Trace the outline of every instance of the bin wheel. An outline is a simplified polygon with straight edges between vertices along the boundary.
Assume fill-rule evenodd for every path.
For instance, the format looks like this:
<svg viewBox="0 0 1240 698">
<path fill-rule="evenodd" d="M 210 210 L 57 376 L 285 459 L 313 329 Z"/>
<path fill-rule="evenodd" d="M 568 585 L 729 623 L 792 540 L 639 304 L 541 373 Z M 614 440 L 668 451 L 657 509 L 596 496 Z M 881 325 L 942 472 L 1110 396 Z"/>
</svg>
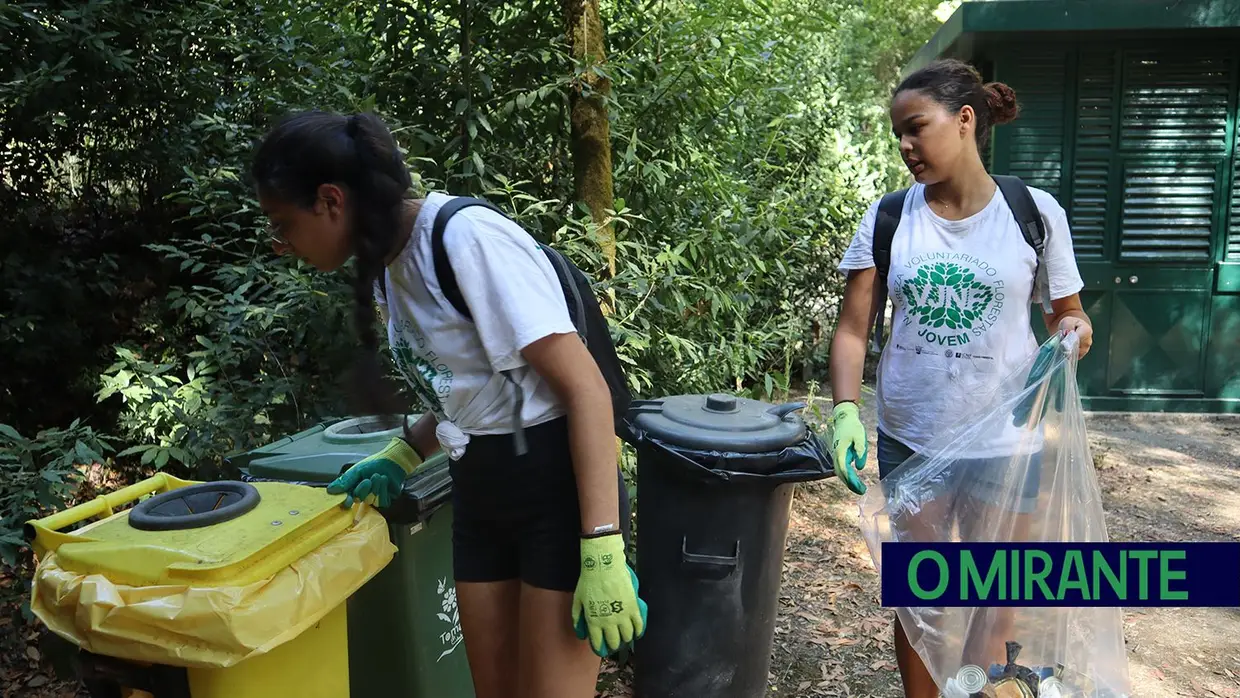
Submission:
<svg viewBox="0 0 1240 698">
<path fill-rule="evenodd" d="M 192 485 L 159 494 L 135 506 L 129 513 L 129 524 L 136 529 L 150 531 L 164 531 L 197 528 L 221 523 L 244 515 L 256 507 L 260 499 L 257 489 L 252 484 L 236 481 L 223 481 Z"/>
</svg>

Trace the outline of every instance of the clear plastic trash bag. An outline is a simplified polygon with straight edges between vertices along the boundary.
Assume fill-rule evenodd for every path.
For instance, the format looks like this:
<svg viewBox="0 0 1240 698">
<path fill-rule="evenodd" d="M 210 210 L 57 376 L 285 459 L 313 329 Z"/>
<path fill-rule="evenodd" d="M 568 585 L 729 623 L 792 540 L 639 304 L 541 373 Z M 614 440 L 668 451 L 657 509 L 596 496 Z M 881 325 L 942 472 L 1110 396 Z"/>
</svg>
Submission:
<svg viewBox="0 0 1240 698">
<path fill-rule="evenodd" d="M 1076 377 L 1078 337 L 1074 332 L 1054 335 L 989 394 L 982 394 L 924 450 L 903 463 L 860 500 L 861 528 L 876 568 L 881 572 L 882 542 L 1108 542 L 1101 497 L 1088 442 Z M 1118 698 L 1131 692 L 1123 634 L 1122 609 L 1054 607 L 912 607 L 896 609 L 900 624 L 946 698 Z"/>
</svg>

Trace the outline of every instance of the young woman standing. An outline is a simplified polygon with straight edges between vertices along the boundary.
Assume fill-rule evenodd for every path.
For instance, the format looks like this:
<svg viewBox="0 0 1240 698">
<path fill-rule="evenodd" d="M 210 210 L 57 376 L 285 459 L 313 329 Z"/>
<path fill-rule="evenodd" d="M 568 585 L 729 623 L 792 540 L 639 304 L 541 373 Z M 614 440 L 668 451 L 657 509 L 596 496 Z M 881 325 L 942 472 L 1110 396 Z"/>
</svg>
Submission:
<svg viewBox="0 0 1240 698">
<path fill-rule="evenodd" d="M 371 414 L 402 413 L 380 370 L 374 312 L 377 303 L 397 367 L 427 412 L 382 452 L 355 465 L 328 489 L 382 506 L 399 495 L 403 480 L 439 447 L 450 454 L 454 493 L 453 559 L 464 640 L 477 698 L 588 698 L 594 695 L 600 659 L 644 632 L 644 606 L 637 598 L 637 579 L 625 563 L 611 398 L 600 370 L 572 324 L 557 275 L 535 240 L 515 222 L 483 206 L 464 208 L 448 219 L 443 244 L 472 319 L 460 314 L 444 296 L 436 278 L 430 237 L 437 211 L 452 197 L 433 193 L 423 200 L 410 197 L 411 178 L 389 129 L 374 115 L 297 114 L 280 123 L 260 144 L 252 169 L 260 204 L 271 223 L 276 251 L 294 253 L 321 271 L 334 271 L 354 257 L 356 320 L 362 351 L 353 382 Z"/>
<path fill-rule="evenodd" d="M 910 75 L 895 90 L 889 112 L 902 157 L 916 182 L 909 190 L 891 249 L 887 291 L 893 302 L 891 333 L 879 363 L 877 381 L 877 456 L 880 480 L 920 451 L 978 397 L 994 389 L 1038 347 L 1031 326 L 1031 304 L 1048 299 L 1050 308 L 1042 317 L 1049 332 L 1077 332 L 1079 357 L 1089 351 L 1093 332 L 1078 295 L 1083 283 L 1076 265 L 1066 212 L 1048 192 L 1029 188 L 1045 224 L 1045 284 L 1035 284 L 1037 255 L 1025 240 L 1009 206 L 981 160 L 993 126 L 1014 120 L 1018 112 L 1014 91 L 1000 83 L 984 84 L 976 69 L 958 60 L 940 60 Z M 829 360 L 833 395 L 833 454 L 837 462 L 864 467 L 868 439 L 857 410 L 868 336 L 879 308 L 875 295 L 877 278 L 872 245 L 878 202 L 867 211 L 839 267 L 847 275 L 846 290 Z M 945 308 L 962 297 L 943 288 L 911 299 L 909 289 L 931 277 L 931 266 L 951 263 L 951 278 L 970 278 L 990 288 L 980 296 L 986 304 L 967 333 L 932 332 L 934 303 Z M 990 619 L 973 623 L 963 660 L 984 667 L 1005 662 L 1004 643 L 1011 628 L 1010 612 L 979 612 Z M 897 618 L 895 645 L 906 697 L 936 698 L 940 692 Z M 977 474 L 1004 465 L 1017 442 L 1008 434 L 997 434 L 976 458 Z M 973 539 L 997 503 L 991 501 L 954 503 L 960 524 L 975 529 L 962 531 L 962 539 Z M 1014 517 L 1019 530 L 1038 498 L 1038 468 L 1035 456 Z M 942 517 L 948 511 L 922 511 L 917 517 Z M 853 491 L 864 493 L 864 485 L 858 482 Z M 1019 539 L 1021 530 L 1004 533 Z"/>
</svg>

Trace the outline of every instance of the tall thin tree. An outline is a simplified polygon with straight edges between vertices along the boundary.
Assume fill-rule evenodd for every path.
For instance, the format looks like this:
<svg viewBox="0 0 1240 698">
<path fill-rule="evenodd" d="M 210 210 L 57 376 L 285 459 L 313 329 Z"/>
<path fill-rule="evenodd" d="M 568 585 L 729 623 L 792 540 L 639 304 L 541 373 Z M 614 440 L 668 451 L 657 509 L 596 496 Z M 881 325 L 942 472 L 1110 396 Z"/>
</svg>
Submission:
<svg viewBox="0 0 1240 698">
<path fill-rule="evenodd" d="M 574 200 L 584 203 L 589 209 L 593 220 L 598 227 L 599 240 L 608 264 L 608 277 L 614 277 L 616 270 L 616 244 L 614 228 L 610 223 L 609 211 L 614 209 L 614 198 L 607 100 L 610 94 L 610 80 L 599 70 L 606 58 L 605 35 L 599 8 L 599 0 L 563 0 L 563 4 L 571 53 L 579 71 L 570 88 L 570 140 L 574 171 Z"/>
</svg>

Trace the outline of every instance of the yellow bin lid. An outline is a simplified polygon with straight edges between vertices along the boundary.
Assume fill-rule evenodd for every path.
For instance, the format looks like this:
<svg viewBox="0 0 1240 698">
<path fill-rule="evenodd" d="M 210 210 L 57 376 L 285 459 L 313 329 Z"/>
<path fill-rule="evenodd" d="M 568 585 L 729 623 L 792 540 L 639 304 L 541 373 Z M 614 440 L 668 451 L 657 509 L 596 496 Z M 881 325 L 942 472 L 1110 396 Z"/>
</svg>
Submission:
<svg viewBox="0 0 1240 698">
<path fill-rule="evenodd" d="M 225 481 L 180 486 L 154 496 L 127 510 L 58 538 L 56 552 L 62 568 L 82 574 L 98 574 L 117 584 L 136 586 L 179 584 L 195 586 L 238 586 L 269 578 L 351 526 L 353 513 L 340 507 L 341 495 L 328 495 L 323 489 L 285 483 L 252 483 Z"/>
</svg>

